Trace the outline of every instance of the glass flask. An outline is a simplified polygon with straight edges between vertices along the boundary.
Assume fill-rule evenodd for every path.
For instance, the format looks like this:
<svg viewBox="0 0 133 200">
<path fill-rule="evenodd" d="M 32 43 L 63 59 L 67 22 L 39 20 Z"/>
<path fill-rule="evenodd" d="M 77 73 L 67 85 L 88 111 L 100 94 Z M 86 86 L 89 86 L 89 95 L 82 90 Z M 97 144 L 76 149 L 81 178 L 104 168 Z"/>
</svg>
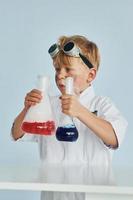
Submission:
<svg viewBox="0 0 133 200">
<path fill-rule="evenodd" d="M 60 141 L 73 142 L 77 140 L 78 138 L 78 131 L 73 121 L 73 118 L 63 113 L 61 113 L 60 122 L 59 120 L 59 125 L 56 131 L 56 138 Z M 72 95 L 74 91 L 73 90 L 73 78 L 71 77 L 67 77 L 65 81 L 66 90 L 66 94 L 68 94 Z"/>
<path fill-rule="evenodd" d="M 46 135 L 50 135 L 54 134 L 55 130 L 55 124 L 53 116 L 52 110 L 48 93 L 49 83 L 49 78 L 46 76 L 39 75 L 37 79 L 37 89 L 41 91 L 42 93 L 42 98 L 41 102 L 33 106 L 31 106 L 27 112 L 22 124 L 22 130 L 27 133 L 34 134 Z"/>
</svg>

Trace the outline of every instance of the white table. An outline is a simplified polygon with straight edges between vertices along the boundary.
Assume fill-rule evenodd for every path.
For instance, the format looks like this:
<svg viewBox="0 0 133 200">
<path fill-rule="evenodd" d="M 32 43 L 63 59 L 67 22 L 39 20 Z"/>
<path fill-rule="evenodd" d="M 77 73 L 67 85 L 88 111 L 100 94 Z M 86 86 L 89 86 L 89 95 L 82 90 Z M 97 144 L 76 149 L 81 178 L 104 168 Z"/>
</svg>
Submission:
<svg viewBox="0 0 133 200">
<path fill-rule="evenodd" d="M 115 199 L 128 200 L 133 199 L 133 168 L 129 169 L 123 168 L 114 168 L 113 170 L 109 167 L 89 167 L 85 165 L 81 166 L 70 166 L 52 165 L 42 166 L 30 166 L 26 167 L 20 166 L 0 166 L 0 190 L 21 190 L 38 191 L 73 192 L 81 192 L 85 193 L 85 200 L 102 200 L 107 199 L 105 200 Z"/>
</svg>

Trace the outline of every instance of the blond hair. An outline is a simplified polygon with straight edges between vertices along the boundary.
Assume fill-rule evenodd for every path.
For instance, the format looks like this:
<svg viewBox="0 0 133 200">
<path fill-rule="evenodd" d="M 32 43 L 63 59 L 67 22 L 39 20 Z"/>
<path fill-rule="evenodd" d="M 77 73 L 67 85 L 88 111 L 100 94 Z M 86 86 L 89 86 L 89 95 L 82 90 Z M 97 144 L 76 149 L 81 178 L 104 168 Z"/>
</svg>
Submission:
<svg viewBox="0 0 133 200">
<path fill-rule="evenodd" d="M 68 36 L 62 36 L 58 39 L 58 43 L 62 49 L 64 46 L 64 45 L 70 41 L 72 41 L 81 49 L 82 53 L 85 57 L 89 59 L 89 60 L 96 70 L 98 70 L 100 62 L 100 56 L 99 51 L 97 45 L 93 42 L 88 40 L 86 37 L 78 35 L 74 35 L 72 36 L 66 37 Z M 71 59 L 70 56 L 66 55 L 63 51 L 59 51 L 59 53 L 53 59 L 54 63 L 59 64 L 57 65 L 66 64 L 64 65 L 70 64 Z"/>
</svg>

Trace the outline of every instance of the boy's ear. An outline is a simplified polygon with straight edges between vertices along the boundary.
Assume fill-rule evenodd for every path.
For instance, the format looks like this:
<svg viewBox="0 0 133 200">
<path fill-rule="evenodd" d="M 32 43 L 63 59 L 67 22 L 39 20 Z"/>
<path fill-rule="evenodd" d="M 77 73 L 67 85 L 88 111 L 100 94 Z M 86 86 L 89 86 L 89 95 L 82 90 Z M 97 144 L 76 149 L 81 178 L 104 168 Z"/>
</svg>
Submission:
<svg viewBox="0 0 133 200">
<path fill-rule="evenodd" d="M 97 71 L 95 68 L 91 68 L 90 70 L 89 68 L 88 78 L 88 82 L 91 82 L 95 79 Z"/>
</svg>

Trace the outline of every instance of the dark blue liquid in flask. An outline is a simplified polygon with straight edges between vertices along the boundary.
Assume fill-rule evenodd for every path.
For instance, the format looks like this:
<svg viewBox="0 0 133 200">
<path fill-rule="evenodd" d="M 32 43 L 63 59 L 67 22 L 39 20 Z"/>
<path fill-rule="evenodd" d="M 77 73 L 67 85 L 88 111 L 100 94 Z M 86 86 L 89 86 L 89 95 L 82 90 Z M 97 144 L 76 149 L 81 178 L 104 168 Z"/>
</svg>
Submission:
<svg viewBox="0 0 133 200">
<path fill-rule="evenodd" d="M 78 138 L 78 131 L 73 121 L 73 118 L 63 113 L 62 112 L 59 124 L 59 126 L 56 131 L 56 137 L 59 141 L 72 142 L 76 141 Z M 65 81 L 66 90 L 66 94 L 68 94 L 72 95 L 73 93 L 73 78 L 71 77 L 67 77 Z"/>
</svg>

